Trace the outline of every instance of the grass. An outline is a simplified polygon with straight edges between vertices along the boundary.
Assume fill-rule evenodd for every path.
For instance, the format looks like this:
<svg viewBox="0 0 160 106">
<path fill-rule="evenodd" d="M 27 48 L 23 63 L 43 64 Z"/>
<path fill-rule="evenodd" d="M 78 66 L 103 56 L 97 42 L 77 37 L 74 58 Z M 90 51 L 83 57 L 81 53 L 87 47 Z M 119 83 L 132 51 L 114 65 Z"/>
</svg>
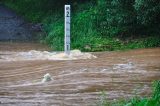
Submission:
<svg viewBox="0 0 160 106">
<path fill-rule="evenodd" d="M 153 84 L 152 94 L 151 96 L 147 98 L 139 97 L 135 97 L 129 100 L 123 100 L 111 102 L 106 99 L 106 97 L 105 92 L 102 92 L 100 101 L 97 103 L 97 106 L 160 106 L 160 79 L 159 81 L 155 81 Z"/>
<path fill-rule="evenodd" d="M 106 34 L 110 32 L 110 31 L 114 33 L 112 34 L 119 32 L 118 29 L 114 28 L 109 28 L 109 30 L 106 29 L 108 28 L 100 28 L 106 26 L 104 24 L 99 28 L 96 23 L 102 20 L 101 19 L 100 15 L 98 15 L 98 11 L 99 7 L 92 2 L 86 2 L 84 3 L 80 3 L 79 5 L 75 3 L 72 4 L 72 8 L 71 29 L 71 48 L 74 49 L 78 49 L 82 51 L 104 51 L 123 50 L 141 48 L 155 47 L 159 47 L 160 45 L 160 36 L 146 36 L 145 38 L 141 38 L 128 40 L 119 40 L 122 39 L 117 36 L 113 35 L 111 36 Z M 11 0 L 4 0 L 5 4 L 9 7 L 16 11 L 17 13 L 21 15 L 27 20 L 33 23 L 41 23 L 43 24 L 43 28 L 46 33 L 46 37 L 45 35 L 40 41 L 49 45 L 53 50 L 57 50 L 60 51 L 64 50 L 64 27 L 63 4 L 59 5 L 57 2 L 50 0 L 51 1 L 43 0 L 15 0 L 17 1 Z M 105 34 L 107 35 L 102 35 L 101 33 Z"/>
</svg>

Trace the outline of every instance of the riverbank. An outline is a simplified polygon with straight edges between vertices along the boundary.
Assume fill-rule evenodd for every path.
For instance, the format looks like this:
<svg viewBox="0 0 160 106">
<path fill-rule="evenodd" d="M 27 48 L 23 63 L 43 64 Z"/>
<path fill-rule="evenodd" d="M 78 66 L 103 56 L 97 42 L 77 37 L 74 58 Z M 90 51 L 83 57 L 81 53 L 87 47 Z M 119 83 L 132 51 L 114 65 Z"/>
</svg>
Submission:
<svg viewBox="0 0 160 106">
<path fill-rule="evenodd" d="M 106 20 L 107 18 L 106 14 L 99 15 L 100 12 L 99 9 L 103 10 L 107 10 L 105 8 L 101 8 L 104 6 L 105 2 L 101 4 L 99 0 L 99 3 L 86 1 L 87 2 L 78 2 L 79 4 L 78 6 L 77 1 L 73 2 L 71 2 L 72 8 L 71 31 L 71 48 L 74 49 L 78 49 L 82 51 L 107 51 L 122 50 L 142 48 L 159 47 L 160 45 L 160 35 L 156 33 L 158 29 L 158 27 L 153 28 L 156 30 L 152 30 L 152 27 L 149 28 L 153 31 L 147 32 L 150 31 L 146 28 L 136 29 L 136 28 L 141 25 L 136 25 L 135 24 L 137 23 L 133 23 L 129 26 L 125 25 L 118 25 L 117 27 L 111 26 L 106 26 L 108 25 Z M 19 14 L 23 16 L 24 18 L 32 23 L 38 23 L 42 24 L 43 31 L 45 32 L 45 37 L 41 38 L 41 42 L 44 43 L 48 44 L 52 49 L 62 51 L 64 47 L 64 24 L 63 7 L 66 2 L 61 2 L 59 3 L 55 1 L 47 1 L 43 0 L 39 1 L 35 0 L 36 1 L 24 1 L 18 0 L 15 2 L 10 0 L 6 0 L 5 3 L 8 7 L 14 10 Z M 135 25 L 134 27 L 133 28 L 132 24 Z M 125 18 L 125 19 L 126 20 L 130 18 Z M 150 33 L 152 32 L 156 32 L 154 33 Z M 127 31 L 129 32 L 124 32 Z"/>
<path fill-rule="evenodd" d="M 20 16 L 18 15 L 12 10 L 2 4 L 0 4 L 0 41 L 6 42 L 4 41 L 15 42 L 13 41 L 22 42 L 36 42 L 39 38 L 41 33 L 32 28 L 34 26 L 32 25 L 31 25 Z"/>
</svg>

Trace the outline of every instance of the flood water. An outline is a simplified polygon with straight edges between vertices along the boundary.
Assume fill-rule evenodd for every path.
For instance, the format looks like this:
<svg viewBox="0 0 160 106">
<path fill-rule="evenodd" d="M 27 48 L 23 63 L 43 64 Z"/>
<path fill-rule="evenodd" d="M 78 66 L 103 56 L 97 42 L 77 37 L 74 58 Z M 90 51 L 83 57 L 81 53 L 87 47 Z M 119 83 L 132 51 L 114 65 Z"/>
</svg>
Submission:
<svg viewBox="0 0 160 106">
<path fill-rule="evenodd" d="M 51 50 L 45 46 L 39 44 L 27 43 L 0 43 L 0 105 L 5 106 L 94 106 L 100 99 L 100 95 L 102 91 L 106 91 L 106 95 L 109 100 L 134 97 L 136 95 L 147 96 L 151 94 L 151 88 L 153 80 L 160 80 L 160 48 L 141 49 L 125 51 L 104 52 L 88 53 L 83 53 L 77 50 L 73 51 L 72 57 L 68 57 L 64 56 L 62 52 L 46 52 Z M 46 83 L 42 83 L 41 81 L 43 77 L 47 72 L 52 76 L 53 80 Z"/>
</svg>

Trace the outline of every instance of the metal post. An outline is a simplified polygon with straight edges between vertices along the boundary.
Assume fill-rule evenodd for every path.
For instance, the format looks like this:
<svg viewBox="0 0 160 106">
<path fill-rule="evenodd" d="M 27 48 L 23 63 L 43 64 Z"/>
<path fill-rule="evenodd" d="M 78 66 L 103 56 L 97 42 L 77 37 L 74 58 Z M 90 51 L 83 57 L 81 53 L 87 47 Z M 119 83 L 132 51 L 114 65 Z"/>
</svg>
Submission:
<svg viewBox="0 0 160 106">
<path fill-rule="evenodd" d="M 64 47 L 65 45 L 64 49 L 65 47 L 65 52 L 68 56 L 70 53 L 70 13 L 71 15 L 70 10 L 70 5 L 65 5 L 65 37 L 64 42 L 65 40 L 64 45 L 65 43 Z"/>
</svg>

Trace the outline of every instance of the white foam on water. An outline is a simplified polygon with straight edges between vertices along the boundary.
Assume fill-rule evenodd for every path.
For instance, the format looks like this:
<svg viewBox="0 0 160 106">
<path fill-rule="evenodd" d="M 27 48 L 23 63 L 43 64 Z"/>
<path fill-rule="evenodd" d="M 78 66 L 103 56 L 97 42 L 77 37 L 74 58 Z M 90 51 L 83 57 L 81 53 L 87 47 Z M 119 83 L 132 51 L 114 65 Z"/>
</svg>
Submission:
<svg viewBox="0 0 160 106">
<path fill-rule="evenodd" d="M 70 53 L 70 55 L 68 55 L 63 52 L 54 52 L 42 51 L 30 50 L 32 51 L 24 52 L 14 52 L 9 54 L 11 55 L 2 55 L 4 56 L 0 58 L 3 58 L 3 60 L 13 61 L 24 60 L 72 60 L 85 59 L 89 59 L 96 58 L 96 56 L 95 56 L 90 53 L 83 53 L 79 50 L 72 50 Z"/>
<path fill-rule="evenodd" d="M 28 86 L 39 85 L 43 84 L 43 83 L 39 81 L 40 82 L 25 82 L 22 84 L 15 84 L 7 86 L 8 87 L 23 87 Z"/>
<path fill-rule="evenodd" d="M 117 70 L 120 69 L 131 69 L 135 68 L 135 65 L 131 62 L 129 62 L 125 64 L 115 64 L 113 67 L 113 69 Z"/>
<path fill-rule="evenodd" d="M 139 66 L 138 68 L 136 64 L 132 62 L 129 62 L 125 64 L 114 64 L 112 68 L 112 69 L 114 72 L 115 74 L 115 71 L 120 72 L 129 72 L 134 73 L 132 72 L 139 73 L 146 73 L 147 71 L 139 68 Z"/>
</svg>

